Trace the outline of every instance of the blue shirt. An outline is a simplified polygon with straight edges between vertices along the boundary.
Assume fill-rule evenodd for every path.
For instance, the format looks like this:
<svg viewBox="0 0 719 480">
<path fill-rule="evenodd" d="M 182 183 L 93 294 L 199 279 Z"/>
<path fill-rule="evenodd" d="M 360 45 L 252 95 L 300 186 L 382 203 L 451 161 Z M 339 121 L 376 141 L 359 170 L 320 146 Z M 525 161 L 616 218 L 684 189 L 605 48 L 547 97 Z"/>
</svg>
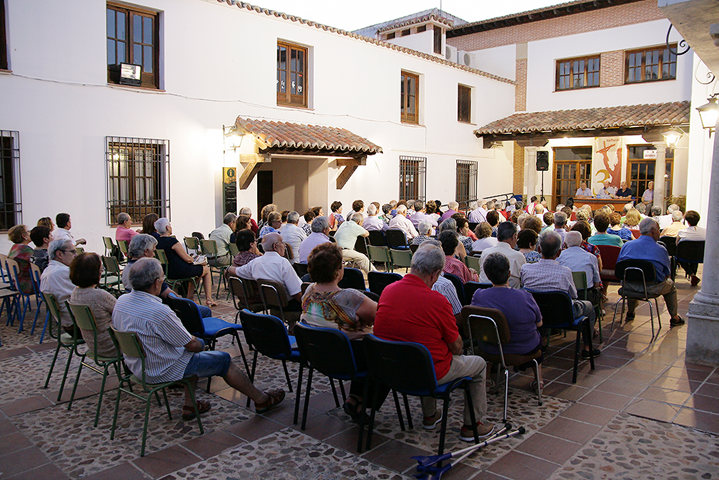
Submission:
<svg viewBox="0 0 719 480">
<path fill-rule="evenodd" d="M 655 266 L 656 272 L 656 282 L 662 282 L 670 273 L 669 257 L 666 249 L 651 237 L 647 235 L 642 235 L 637 239 L 623 245 L 617 261 L 628 260 L 645 260 L 649 261 Z"/>
</svg>

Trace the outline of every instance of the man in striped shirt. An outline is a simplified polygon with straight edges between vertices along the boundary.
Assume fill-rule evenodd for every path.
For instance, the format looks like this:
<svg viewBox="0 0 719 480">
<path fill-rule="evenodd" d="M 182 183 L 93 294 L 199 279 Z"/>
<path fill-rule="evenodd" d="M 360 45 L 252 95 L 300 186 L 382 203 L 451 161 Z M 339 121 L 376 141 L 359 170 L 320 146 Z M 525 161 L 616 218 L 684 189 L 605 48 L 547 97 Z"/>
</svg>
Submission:
<svg viewBox="0 0 719 480">
<path fill-rule="evenodd" d="M 156 259 L 140 258 L 130 269 L 129 278 L 134 290 L 119 298 L 113 312 L 113 325 L 117 330 L 136 333 L 146 353 L 145 370 L 146 380 L 150 383 L 163 383 L 190 377 L 193 391 L 199 377 L 222 376 L 229 385 L 252 399 L 258 413 L 263 413 L 281 402 L 286 394 L 281 389 L 264 392 L 257 389 L 240 369 L 232 363 L 229 353 L 217 351 L 204 351 L 204 342 L 189 333 L 175 314 L 168 306 L 163 304 L 159 296 L 164 279 L 162 267 Z M 190 420 L 195 417 L 190 391 L 186 389 L 183 410 L 183 420 Z M 125 363 L 136 376 L 142 376 L 142 363 L 140 358 L 124 356 Z M 212 408 L 208 401 L 199 401 L 198 408 L 201 414 Z"/>
</svg>

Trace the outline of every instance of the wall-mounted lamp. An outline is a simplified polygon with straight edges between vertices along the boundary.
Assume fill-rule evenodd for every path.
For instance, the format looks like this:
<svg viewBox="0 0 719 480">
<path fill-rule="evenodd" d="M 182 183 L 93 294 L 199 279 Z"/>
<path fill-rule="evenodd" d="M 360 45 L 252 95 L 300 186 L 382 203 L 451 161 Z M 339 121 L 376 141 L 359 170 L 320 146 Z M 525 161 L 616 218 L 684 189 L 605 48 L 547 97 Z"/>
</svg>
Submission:
<svg viewBox="0 0 719 480">
<path fill-rule="evenodd" d="M 231 150 L 235 151 L 242 144 L 243 137 L 237 130 L 235 126 L 223 126 L 223 136 L 225 151 Z"/>
<path fill-rule="evenodd" d="M 705 130 L 709 130 L 710 136 L 715 129 L 717 121 L 719 117 L 719 103 L 715 94 L 710 98 L 708 103 L 696 108 L 699 113 L 702 126 Z"/>
<path fill-rule="evenodd" d="M 677 146 L 678 142 L 682 137 L 684 133 L 681 129 L 677 128 L 672 128 L 662 134 L 666 143 L 668 148 L 674 148 Z"/>
</svg>

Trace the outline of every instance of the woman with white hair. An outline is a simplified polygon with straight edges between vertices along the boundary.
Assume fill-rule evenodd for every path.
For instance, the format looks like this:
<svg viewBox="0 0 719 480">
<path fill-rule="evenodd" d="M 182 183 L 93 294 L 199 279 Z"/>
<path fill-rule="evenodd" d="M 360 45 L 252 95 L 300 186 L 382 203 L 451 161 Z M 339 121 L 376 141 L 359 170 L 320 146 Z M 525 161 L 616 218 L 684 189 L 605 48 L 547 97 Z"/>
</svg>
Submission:
<svg viewBox="0 0 719 480">
<path fill-rule="evenodd" d="M 212 292 L 210 270 L 207 265 L 198 265 L 194 264 L 194 260 L 185 250 L 178 240 L 172 236 L 172 227 L 168 219 L 163 217 L 159 219 L 154 223 L 154 227 L 160 235 L 157 245 L 157 249 L 162 249 L 165 253 L 168 261 L 167 270 L 167 277 L 171 279 L 180 279 L 197 277 L 201 278 L 203 284 L 206 300 L 206 306 L 211 307 L 219 305 L 212 298 Z M 187 298 L 193 298 L 195 289 L 194 282 L 187 282 Z"/>
</svg>

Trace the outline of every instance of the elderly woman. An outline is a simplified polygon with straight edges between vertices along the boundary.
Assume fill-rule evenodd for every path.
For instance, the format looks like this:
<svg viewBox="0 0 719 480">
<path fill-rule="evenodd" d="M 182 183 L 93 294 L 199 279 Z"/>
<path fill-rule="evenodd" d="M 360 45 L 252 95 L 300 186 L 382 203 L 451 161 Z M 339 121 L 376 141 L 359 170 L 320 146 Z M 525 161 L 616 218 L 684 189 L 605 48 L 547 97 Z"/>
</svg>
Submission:
<svg viewBox="0 0 719 480">
<path fill-rule="evenodd" d="M 269 233 L 279 233 L 279 230 L 282 224 L 282 214 L 279 212 L 272 212 L 268 215 L 266 223 L 259 230 L 258 238 L 262 238 Z"/>
<path fill-rule="evenodd" d="M 271 212 L 277 212 L 277 206 L 274 204 L 267 204 L 261 209 L 260 216 L 260 221 L 257 226 L 260 228 L 267 224 L 268 218 Z"/>
<path fill-rule="evenodd" d="M 517 242 L 517 247 L 519 248 L 519 252 L 523 254 L 527 263 L 537 263 L 541 258 L 541 254 L 536 249 L 538 235 L 536 231 L 532 229 L 525 228 L 518 233 Z"/>
<path fill-rule="evenodd" d="M 230 243 L 236 243 L 237 235 L 240 231 L 247 230 L 253 232 L 253 236 L 255 232 L 252 228 L 251 218 L 246 215 L 241 215 L 237 217 L 235 229 L 230 238 Z"/>
<path fill-rule="evenodd" d="M 239 252 L 233 259 L 233 266 L 238 267 L 245 265 L 256 258 L 262 255 L 257 246 L 257 241 L 252 230 L 246 229 L 237 233 L 237 237 L 235 243 L 237 245 Z"/>
<path fill-rule="evenodd" d="M 532 295 L 524 290 L 510 288 L 508 284 L 510 273 L 509 261 L 502 253 L 492 253 L 483 261 L 483 269 L 493 286 L 489 289 L 478 289 L 473 296 L 471 305 L 500 310 L 505 316 L 510 330 L 510 342 L 502 347 L 504 354 L 530 355 L 538 351 L 541 347 L 541 336 L 538 330 L 542 325 L 542 317 L 538 306 Z M 492 354 L 499 354 L 499 349 L 491 345 L 482 345 L 483 349 Z M 543 383 L 540 366 L 538 373 L 540 388 L 543 388 Z"/>
<path fill-rule="evenodd" d="M 473 269 L 469 268 L 464 264 L 463 260 L 466 254 L 463 245 L 458 241 L 458 232 L 450 230 L 444 230 L 438 237 L 446 258 L 443 271 L 446 273 L 457 275 L 463 283 L 470 281 L 478 282 L 479 278 L 478 273 Z"/>
<path fill-rule="evenodd" d="M 160 235 L 155 228 L 154 223 L 160 218 L 156 213 L 151 213 L 147 215 L 143 218 L 142 226 L 143 225 L 142 229 L 139 233 L 151 235 L 157 240 L 159 241 Z"/>
<path fill-rule="evenodd" d="M 99 256 L 94 253 L 82 253 L 75 258 L 70 265 L 70 279 L 75 286 L 68 301 L 72 304 L 87 305 L 94 316 L 97 328 L 97 352 L 99 356 L 114 357 L 117 353 L 108 331 L 112 323 L 112 315 L 116 302 L 115 297 L 106 291 L 97 288 L 100 282 L 102 273 L 102 264 Z M 94 336 L 92 331 L 81 330 L 83 338 L 87 345 L 89 352 L 93 352 Z"/>
<path fill-rule="evenodd" d="M 176 279 L 198 277 L 202 279 L 206 300 L 207 307 L 211 307 L 219 305 L 212 298 L 212 292 L 210 270 L 207 265 L 195 265 L 194 260 L 191 256 L 187 254 L 184 248 L 177 239 L 172 236 L 172 226 L 167 218 L 160 218 L 155 222 L 154 226 L 156 230 L 160 235 L 157 245 L 157 249 L 162 249 L 166 254 L 168 263 L 167 268 L 167 277 L 171 279 Z M 187 298 L 193 298 L 195 288 L 193 282 L 188 282 L 187 293 Z"/>
<path fill-rule="evenodd" d="M 419 235 L 412 239 L 411 245 L 419 245 L 426 241 L 431 239 L 432 228 L 432 224 L 427 220 L 423 220 L 418 223 L 417 228 Z"/>
<path fill-rule="evenodd" d="M 610 220 L 610 227 L 606 231 L 607 234 L 617 235 L 623 240 L 631 240 L 634 238 L 632 233 L 630 229 L 626 227 L 621 225 L 621 216 L 618 212 L 614 212 L 609 216 Z"/>
<path fill-rule="evenodd" d="M 452 217 L 455 221 L 457 226 L 457 231 L 459 235 L 458 239 L 464 246 L 466 252 L 469 253 L 472 251 L 472 247 L 474 240 L 477 240 L 476 236 L 473 240 L 474 234 L 470 231 L 469 226 L 469 221 L 465 217 L 460 214 L 456 214 L 456 215 Z"/>
<path fill-rule="evenodd" d="M 8 238 L 14 243 L 8 255 L 8 259 L 16 261 L 19 269 L 17 278 L 18 284 L 18 289 L 25 294 L 33 294 L 34 290 L 31 277 L 30 262 L 34 250 L 29 245 L 31 240 L 30 235 L 25 225 L 15 225 L 8 232 Z"/>
<path fill-rule="evenodd" d="M 38 226 L 45 226 L 49 228 L 51 232 L 55 229 L 55 225 L 51 218 L 49 217 L 43 217 L 38 220 L 37 225 Z"/>
<path fill-rule="evenodd" d="M 309 325 L 313 326 L 337 329 L 345 333 L 352 342 L 354 356 L 359 370 L 366 369 L 366 363 L 360 342 L 364 336 L 373 332 L 373 326 L 377 309 L 377 303 L 368 298 L 360 290 L 350 289 L 342 289 L 337 285 L 343 278 L 342 250 L 334 243 L 328 242 L 315 246 L 308 258 L 308 268 L 310 276 L 316 282 L 309 285 L 302 298 L 302 312 L 301 320 Z M 355 379 L 351 384 L 349 397 L 344 405 L 345 412 L 355 421 L 359 418 L 364 384 L 364 379 Z M 379 397 L 383 400 L 389 390 L 385 390 Z"/>
<path fill-rule="evenodd" d="M 132 237 L 138 234 L 139 232 L 131 229 L 132 223 L 132 217 L 128 214 L 124 212 L 118 214 L 116 219 L 117 223 L 116 236 L 116 240 L 131 241 Z"/>
<path fill-rule="evenodd" d="M 486 249 L 497 245 L 498 241 L 496 237 L 492 237 L 492 228 L 489 223 L 485 222 L 481 222 L 475 229 L 475 233 L 478 239 L 477 241 L 473 242 L 472 246 L 471 251 L 475 251 L 480 252 Z"/>
</svg>

